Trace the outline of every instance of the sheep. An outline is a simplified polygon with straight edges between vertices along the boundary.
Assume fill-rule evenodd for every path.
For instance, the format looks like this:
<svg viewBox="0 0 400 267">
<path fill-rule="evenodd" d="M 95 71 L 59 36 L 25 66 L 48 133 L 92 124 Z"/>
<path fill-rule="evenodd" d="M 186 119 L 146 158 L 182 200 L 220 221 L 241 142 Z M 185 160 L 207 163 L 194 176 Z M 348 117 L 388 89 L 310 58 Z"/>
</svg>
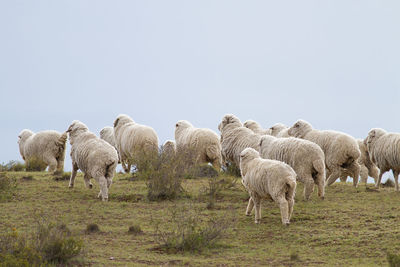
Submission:
<svg viewBox="0 0 400 267">
<path fill-rule="evenodd" d="M 319 146 L 312 142 L 305 140 L 291 137 L 289 138 L 279 138 L 272 136 L 265 135 L 261 138 L 260 145 L 260 154 L 262 158 L 281 161 L 284 162 L 293 168 L 297 175 L 297 180 L 304 183 L 304 192 L 303 196 L 306 201 L 309 200 L 311 195 L 314 190 L 314 183 L 318 188 L 318 195 L 324 200 L 325 172 L 325 155 Z"/>
<path fill-rule="evenodd" d="M 262 135 L 269 134 L 269 130 L 267 129 L 263 129 L 260 125 L 260 124 L 255 121 L 251 120 L 248 120 L 243 123 L 243 126 L 253 131 L 254 133 Z"/>
<path fill-rule="evenodd" d="M 107 126 L 102 129 L 101 128 L 100 134 L 100 138 L 104 140 L 114 147 L 116 148 L 115 138 L 114 135 L 114 131 L 113 127 Z"/>
<path fill-rule="evenodd" d="M 357 143 L 358 143 L 361 154 L 360 159 L 359 157 L 358 164 L 359 162 L 361 168 L 360 171 L 361 182 L 365 183 L 366 186 L 367 184 L 368 176 L 372 177 L 373 178 L 375 183 L 377 182 L 379 174 L 379 170 L 375 164 L 371 162 L 367 146 L 364 142 L 364 140 L 358 139 L 357 138 Z M 341 182 L 345 182 L 347 177 L 341 177 Z"/>
<path fill-rule="evenodd" d="M 261 215 L 261 199 L 267 199 L 272 200 L 278 203 L 280 207 L 282 224 L 288 225 L 293 211 L 295 193 L 297 184 L 296 183 L 296 173 L 290 166 L 283 162 L 274 160 L 264 159 L 260 157 L 259 152 L 252 148 L 245 148 L 240 154 L 240 166 L 243 185 L 249 193 L 250 197 L 246 211 L 246 215 L 249 216 L 255 204 L 255 222 L 256 224 L 260 223 Z"/>
<path fill-rule="evenodd" d="M 60 134 L 59 132 L 51 130 L 44 131 L 36 133 L 36 134 L 30 130 L 24 129 L 18 136 L 19 151 L 23 159 L 26 163 L 31 159 L 35 158 L 43 162 L 48 166 L 49 166 L 48 171 L 51 172 L 62 172 L 64 166 L 65 152 L 67 137 L 67 133 Z"/>
<path fill-rule="evenodd" d="M 152 159 L 158 155 L 158 138 L 156 133 L 153 128 L 136 123 L 127 115 L 121 113 L 114 122 L 114 135 L 117 149 L 122 166 L 125 172 L 130 172 L 131 166 L 133 164 L 137 166 L 139 164 L 144 160 Z"/>
<path fill-rule="evenodd" d="M 167 140 L 163 145 L 162 149 L 162 153 L 167 156 L 169 157 L 173 157 L 176 153 L 176 145 L 175 141 L 171 140 Z"/>
<path fill-rule="evenodd" d="M 71 146 L 72 171 L 70 177 L 69 188 L 73 188 L 76 175 L 79 168 L 84 174 L 84 180 L 86 188 L 92 188 L 91 178 L 93 178 L 100 184 L 100 190 L 98 197 L 104 201 L 108 201 L 108 191 L 112 183 L 112 181 L 118 161 L 117 150 L 108 143 L 89 131 L 88 127 L 80 121 L 74 120 L 67 130 Z"/>
<path fill-rule="evenodd" d="M 268 129 L 268 134 L 276 137 L 283 138 L 290 137 L 288 133 L 288 130 L 289 128 L 283 124 L 279 123 L 277 123 Z"/>
<path fill-rule="evenodd" d="M 221 123 L 218 126 L 219 131 L 221 132 L 221 137 L 222 155 L 224 166 L 228 163 L 232 164 L 239 168 L 240 165 L 240 154 L 244 148 L 251 147 L 258 151 L 261 138 L 260 135 L 255 133 L 249 129 L 243 126 L 240 120 L 234 115 L 230 114 L 226 114 L 222 119 Z"/>
<path fill-rule="evenodd" d="M 195 128 L 192 124 L 185 120 L 181 120 L 176 123 L 175 128 L 175 137 L 177 153 L 181 153 L 180 154 L 188 152 L 192 154 L 193 163 L 197 164 L 202 163 L 211 163 L 216 170 L 220 171 L 222 162 L 221 157 L 221 146 L 219 136 L 213 131 L 209 129 L 203 128 Z"/>
<path fill-rule="evenodd" d="M 346 134 L 340 132 L 327 130 L 323 131 L 317 130 L 312 128 L 311 124 L 303 120 L 298 120 L 288 131 L 289 135 L 311 141 L 319 145 L 324 153 L 325 154 L 326 176 L 326 185 L 330 185 L 336 181 L 341 175 L 350 175 L 353 179 L 353 184 L 356 188 L 358 184 L 358 179 L 360 172 L 360 166 L 358 163 L 358 159 L 361 154 L 356 141 L 354 138 Z"/>
<path fill-rule="evenodd" d="M 381 182 L 382 176 L 386 171 L 392 170 L 394 175 L 395 185 L 396 191 L 399 191 L 398 178 L 400 171 L 400 133 L 389 133 L 382 129 L 378 128 L 374 128 L 369 131 L 367 138 L 365 140 L 371 161 L 378 167 L 380 171 L 379 176 L 374 186 L 378 189 Z"/>
</svg>

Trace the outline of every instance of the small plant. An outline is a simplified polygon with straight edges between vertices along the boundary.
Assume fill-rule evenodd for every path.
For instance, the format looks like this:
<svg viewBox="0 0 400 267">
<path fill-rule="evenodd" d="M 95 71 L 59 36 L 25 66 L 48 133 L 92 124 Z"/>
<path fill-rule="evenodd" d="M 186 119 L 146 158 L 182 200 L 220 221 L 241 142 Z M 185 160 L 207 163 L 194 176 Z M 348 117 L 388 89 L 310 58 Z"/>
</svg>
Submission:
<svg viewBox="0 0 400 267">
<path fill-rule="evenodd" d="M 32 157 L 32 158 L 26 161 L 26 171 L 38 172 L 45 171 L 47 167 L 47 164 L 41 160 L 36 157 Z"/>
<path fill-rule="evenodd" d="M 130 226 L 128 230 L 128 233 L 131 234 L 135 235 L 143 233 L 143 232 L 140 226 L 138 225 L 132 225 L 134 226 Z"/>
<path fill-rule="evenodd" d="M 88 234 L 92 233 L 96 233 L 100 231 L 99 227 L 98 225 L 94 223 L 91 223 L 87 225 L 85 233 L 86 232 Z"/>
<path fill-rule="evenodd" d="M 207 221 L 202 221 L 198 213 L 191 207 L 186 207 L 184 206 L 181 208 L 174 207 L 171 212 L 172 229 L 168 230 L 164 230 L 160 228 L 160 223 L 156 224 L 156 232 L 160 246 L 157 248 L 164 250 L 169 253 L 186 252 L 196 253 L 201 252 L 204 250 L 216 247 L 218 243 L 228 229 L 227 225 L 226 216 L 221 219 L 213 218 Z"/>
<path fill-rule="evenodd" d="M 9 161 L 8 163 L 4 164 L 0 164 L 0 172 L 5 172 L 10 171 L 17 172 L 24 171 L 25 169 L 25 164 L 18 161 Z"/>
<path fill-rule="evenodd" d="M 14 177 L 10 177 L 4 173 L 0 173 L 0 202 L 5 202 L 9 201 L 14 197 L 15 197 L 17 189 L 17 185 L 18 185 L 16 180 Z"/>
<path fill-rule="evenodd" d="M 400 267 L 400 255 L 395 254 L 387 253 L 387 259 L 390 267 Z"/>
<path fill-rule="evenodd" d="M 235 186 L 237 179 L 227 176 L 217 176 L 219 177 L 215 177 L 209 178 L 208 182 L 208 186 L 204 187 L 203 189 L 203 193 L 207 198 L 208 202 L 207 203 L 207 209 L 213 209 L 215 206 L 215 202 L 219 196 L 220 196 L 222 191 L 225 190 L 229 189 Z"/>
</svg>

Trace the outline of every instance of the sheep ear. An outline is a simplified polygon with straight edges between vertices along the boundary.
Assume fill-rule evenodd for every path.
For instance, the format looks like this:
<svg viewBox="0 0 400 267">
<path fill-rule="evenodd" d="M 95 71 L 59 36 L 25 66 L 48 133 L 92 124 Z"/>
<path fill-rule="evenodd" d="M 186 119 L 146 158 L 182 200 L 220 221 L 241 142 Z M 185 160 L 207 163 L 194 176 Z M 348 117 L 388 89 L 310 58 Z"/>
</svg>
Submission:
<svg viewBox="0 0 400 267">
<path fill-rule="evenodd" d="M 263 138 L 261 138 L 259 142 L 259 146 L 262 146 L 263 140 Z"/>
<path fill-rule="evenodd" d="M 68 133 L 72 131 L 72 126 L 74 125 L 70 125 L 66 132 Z"/>
<path fill-rule="evenodd" d="M 119 119 L 118 117 L 115 121 L 113 126 L 116 127 L 118 125 Z"/>
</svg>

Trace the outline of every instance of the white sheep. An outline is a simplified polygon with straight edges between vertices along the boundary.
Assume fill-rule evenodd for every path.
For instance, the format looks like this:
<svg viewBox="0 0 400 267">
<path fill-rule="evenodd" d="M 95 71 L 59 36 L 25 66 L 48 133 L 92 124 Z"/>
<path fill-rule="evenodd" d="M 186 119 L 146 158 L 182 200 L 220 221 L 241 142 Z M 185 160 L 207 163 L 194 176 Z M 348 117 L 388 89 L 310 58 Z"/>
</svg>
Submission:
<svg viewBox="0 0 400 267">
<path fill-rule="evenodd" d="M 79 121 L 76 120 L 69 126 L 68 130 L 71 147 L 72 171 L 69 184 L 69 188 L 73 188 L 75 179 L 78 169 L 84 172 L 84 180 L 86 188 L 92 188 L 91 178 L 93 178 L 100 184 L 100 190 L 98 197 L 104 201 L 108 201 L 108 191 L 112 183 L 112 181 L 118 161 L 117 151 L 107 142 L 99 138 L 94 134 L 90 132 L 86 125 Z"/>
<path fill-rule="evenodd" d="M 221 123 L 217 126 L 221 133 L 221 138 L 222 154 L 223 162 L 225 165 L 229 163 L 239 167 L 240 163 L 240 154 L 242 150 L 248 147 L 258 150 L 261 137 L 260 135 L 255 133 L 249 129 L 243 126 L 240 120 L 236 116 L 231 114 L 228 114 L 223 117 Z"/>
<path fill-rule="evenodd" d="M 311 124 L 303 120 L 298 120 L 288 131 L 289 135 L 311 141 L 319 145 L 324 153 L 325 154 L 326 176 L 327 178 L 326 185 L 330 185 L 336 181 L 340 177 L 344 175 L 353 177 L 353 185 L 356 187 L 358 183 L 358 179 L 360 172 L 360 165 L 357 163 L 361 153 L 358 147 L 356 140 L 352 137 L 343 133 L 335 131 L 321 131 L 312 128 Z"/>
<path fill-rule="evenodd" d="M 288 129 L 290 128 L 281 123 L 277 123 L 268 129 L 268 134 L 276 137 L 283 138 L 290 137 L 290 135 L 288 133 Z"/>
<path fill-rule="evenodd" d="M 114 135 L 117 149 L 121 163 L 125 172 L 129 172 L 132 164 L 137 165 L 141 159 L 150 159 L 158 155 L 158 138 L 154 129 L 148 126 L 135 123 L 128 115 L 120 114 L 114 122 Z"/>
<path fill-rule="evenodd" d="M 251 120 L 248 120 L 243 123 L 243 126 L 251 130 L 255 133 L 257 134 L 264 135 L 269 134 L 269 130 L 267 129 L 263 129 L 259 123 L 255 121 Z"/>
<path fill-rule="evenodd" d="M 193 162 L 197 164 L 202 163 L 211 163 L 215 169 L 219 171 L 221 168 L 221 146 L 219 136 L 213 131 L 209 129 L 203 128 L 195 128 L 192 124 L 185 120 L 181 120 L 176 123 L 175 128 L 175 137 L 177 153 L 184 153 L 189 152 L 192 156 Z"/>
<path fill-rule="evenodd" d="M 104 140 L 114 147 L 116 148 L 114 133 L 114 131 L 113 127 L 107 126 L 102 129 L 101 128 L 100 134 L 100 138 Z"/>
<path fill-rule="evenodd" d="M 242 178 L 242 183 L 249 193 L 250 197 L 246 211 L 246 215 L 250 215 L 253 208 L 255 205 L 255 223 L 259 223 L 261 218 L 261 199 L 267 199 L 272 200 L 279 204 L 281 213 L 281 217 L 283 225 L 288 225 L 293 211 L 295 193 L 296 189 L 296 174 L 290 166 L 283 162 L 274 160 L 262 159 L 257 151 L 252 148 L 245 148 L 240 155 L 240 166 Z"/>
<path fill-rule="evenodd" d="M 36 133 L 36 134 L 29 130 L 25 129 L 19 134 L 18 138 L 19 150 L 22 157 L 25 162 L 29 162 L 29 160 L 35 158 L 45 163 L 49 167 L 48 172 L 58 171 L 63 171 L 67 136 L 67 133 L 60 134 L 59 132 L 51 130 Z"/>
<path fill-rule="evenodd" d="M 325 155 L 319 146 L 312 142 L 305 140 L 291 137 L 289 138 L 278 138 L 273 136 L 265 135 L 261 138 L 260 145 L 260 154 L 262 158 L 281 161 L 284 162 L 293 168 L 297 175 L 297 180 L 304 183 L 304 195 L 305 200 L 309 200 L 311 195 L 314 190 L 314 183 L 318 188 L 318 195 L 324 200 L 325 172 Z"/>
<path fill-rule="evenodd" d="M 176 152 L 176 145 L 175 141 L 171 140 L 168 140 L 163 144 L 162 149 L 162 153 L 168 157 L 172 157 L 175 156 Z"/>
<path fill-rule="evenodd" d="M 369 131 L 367 138 L 365 140 L 370 157 L 371 161 L 378 167 L 380 171 L 379 176 L 375 185 L 378 189 L 381 182 L 382 176 L 386 171 L 392 170 L 394 175 L 396 191 L 399 191 L 398 178 L 400 171 L 400 133 L 389 133 L 382 129 L 378 128 L 374 128 Z"/>
<path fill-rule="evenodd" d="M 359 157 L 358 164 L 359 162 L 361 168 L 360 171 L 361 182 L 365 183 L 366 186 L 367 184 L 368 176 L 369 176 L 373 178 L 375 183 L 377 182 L 379 174 L 379 170 L 375 164 L 371 162 L 367 146 L 364 142 L 364 140 L 357 139 L 357 143 L 358 143 L 361 154 L 360 159 Z M 341 177 L 341 181 L 344 182 L 347 180 L 347 177 Z"/>
</svg>

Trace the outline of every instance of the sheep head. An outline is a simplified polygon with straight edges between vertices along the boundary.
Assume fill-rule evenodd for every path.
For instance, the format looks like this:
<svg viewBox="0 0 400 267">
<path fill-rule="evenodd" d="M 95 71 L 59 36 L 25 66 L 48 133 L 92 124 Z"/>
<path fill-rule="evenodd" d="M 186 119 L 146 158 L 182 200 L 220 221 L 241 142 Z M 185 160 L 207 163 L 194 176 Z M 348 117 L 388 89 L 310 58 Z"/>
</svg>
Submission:
<svg viewBox="0 0 400 267">
<path fill-rule="evenodd" d="M 243 126 L 253 131 L 257 131 L 257 130 L 261 129 L 261 128 L 260 124 L 255 121 L 251 120 L 248 120 L 243 123 Z"/>
<path fill-rule="evenodd" d="M 279 132 L 286 129 L 288 127 L 286 126 L 285 125 L 281 123 L 278 123 L 274 125 L 268 129 L 268 134 L 273 136 L 277 136 Z"/>
<path fill-rule="evenodd" d="M 252 148 L 248 147 L 243 150 L 242 151 L 240 154 L 240 162 L 247 161 L 257 158 L 261 157 L 260 156 L 259 152 Z"/>
<path fill-rule="evenodd" d="M 222 132 L 224 128 L 228 125 L 234 124 L 238 126 L 236 127 L 241 127 L 242 125 L 241 121 L 235 115 L 231 114 L 228 114 L 224 116 L 221 122 L 218 126 L 218 129 Z"/>
<path fill-rule="evenodd" d="M 189 122 L 185 120 L 181 120 L 177 122 L 175 126 L 176 131 L 177 130 L 180 129 L 184 129 L 189 128 L 194 126 Z"/>
<path fill-rule="evenodd" d="M 134 123 L 133 119 L 131 119 L 128 115 L 122 114 L 120 114 L 116 119 L 113 124 L 114 128 L 116 128 L 124 125 L 128 123 Z"/>
<path fill-rule="evenodd" d="M 267 146 L 273 141 L 277 138 L 276 137 L 269 135 L 263 135 L 260 140 L 259 144 L 260 150 L 260 152 L 263 146 Z"/>
<path fill-rule="evenodd" d="M 19 144 L 24 141 L 28 138 L 34 134 L 31 130 L 25 129 L 23 130 L 22 130 L 18 136 L 18 144 Z"/>
<path fill-rule="evenodd" d="M 291 137 L 292 136 L 299 138 L 304 138 L 305 135 L 312 130 L 312 128 L 311 124 L 305 121 L 300 119 L 290 128 L 289 127 L 288 133 Z"/>
<path fill-rule="evenodd" d="M 77 120 L 74 120 L 69 127 L 66 132 L 69 134 L 70 140 L 71 145 L 72 143 L 71 137 L 72 138 L 73 138 L 79 135 L 80 133 L 87 132 L 89 131 L 88 127 L 83 123 Z"/>
<path fill-rule="evenodd" d="M 374 128 L 369 131 L 368 135 L 364 141 L 364 142 L 367 146 L 372 143 L 379 139 L 381 137 L 388 132 L 380 128 Z"/>
</svg>

